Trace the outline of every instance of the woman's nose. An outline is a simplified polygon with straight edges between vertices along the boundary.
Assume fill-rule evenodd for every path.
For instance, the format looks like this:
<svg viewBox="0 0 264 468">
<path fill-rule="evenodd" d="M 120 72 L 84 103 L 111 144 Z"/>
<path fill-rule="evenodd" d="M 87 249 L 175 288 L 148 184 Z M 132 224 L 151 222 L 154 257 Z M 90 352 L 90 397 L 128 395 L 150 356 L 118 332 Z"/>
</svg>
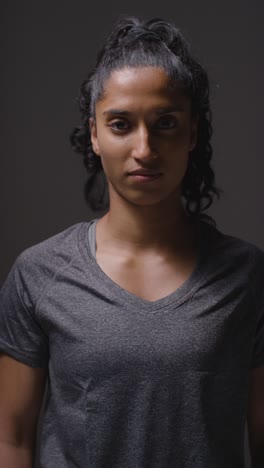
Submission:
<svg viewBox="0 0 264 468">
<path fill-rule="evenodd" d="M 141 126 L 138 130 L 135 135 L 134 141 L 133 144 L 132 156 L 135 158 L 140 159 L 153 159 L 158 157 L 158 156 L 157 152 L 153 146 L 153 142 L 150 131 L 145 126 Z"/>
</svg>

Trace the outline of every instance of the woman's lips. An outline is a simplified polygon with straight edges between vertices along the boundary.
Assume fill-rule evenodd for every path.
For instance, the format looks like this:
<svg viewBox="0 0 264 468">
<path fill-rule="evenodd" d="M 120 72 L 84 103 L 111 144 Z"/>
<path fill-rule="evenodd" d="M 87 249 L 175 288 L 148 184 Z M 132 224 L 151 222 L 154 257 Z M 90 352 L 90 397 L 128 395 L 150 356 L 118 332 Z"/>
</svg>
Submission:
<svg viewBox="0 0 264 468">
<path fill-rule="evenodd" d="M 152 175 L 134 174 L 129 174 L 129 177 L 136 181 L 141 182 L 150 182 L 160 178 L 163 175 L 160 173 L 158 174 Z"/>
</svg>

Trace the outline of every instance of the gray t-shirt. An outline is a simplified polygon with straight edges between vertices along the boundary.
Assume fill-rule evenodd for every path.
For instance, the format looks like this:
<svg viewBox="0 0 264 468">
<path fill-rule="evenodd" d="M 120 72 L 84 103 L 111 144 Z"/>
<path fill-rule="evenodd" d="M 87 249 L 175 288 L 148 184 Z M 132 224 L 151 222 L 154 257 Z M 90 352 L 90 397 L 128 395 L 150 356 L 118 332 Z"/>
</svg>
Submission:
<svg viewBox="0 0 264 468">
<path fill-rule="evenodd" d="M 199 257 L 195 270 L 185 283 L 169 295 L 153 302 L 141 298 L 125 290 L 107 276 L 95 261 L 95 220 L 78 223 L 40 243 L 24 250 L 17 258 L 1 290 L 0 301 L 0 349 L 22 362 L 34 367 L 48 367 L 48 387 L 40 430 L 39 465 L 44 468 L 169 468 L 244 468 L 244 440 L 250 373 L 250 369 L 264 365 L 264 252 L 256 246 L 244 240 L 226 234 L 201 221 L 199 225 L 198 251 Z"/>
</svg>

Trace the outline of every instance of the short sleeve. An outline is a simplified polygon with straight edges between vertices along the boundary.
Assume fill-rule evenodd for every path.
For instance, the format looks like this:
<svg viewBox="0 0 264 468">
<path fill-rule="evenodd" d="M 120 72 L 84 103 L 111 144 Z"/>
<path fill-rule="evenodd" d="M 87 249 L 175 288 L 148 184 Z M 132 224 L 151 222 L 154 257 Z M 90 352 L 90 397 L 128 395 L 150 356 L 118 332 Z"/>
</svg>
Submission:
<svg viewBox="0 0 264 468">
<path fill-rule="evenodd" d="M 26 259 L 22 252 L 17 258 L 12 267 L 0 291 L 0 350 L 8 354 L 12 357 L 24 363 L 33 367 L 46 367 L 48 362 L 48 339 L 35 317 L 35 306 L 29 298 L 31 297 L 30 290 L 33 286 L 34 278 L 34 272 L 32 271 L 30 277 L 27 273 L 32 268 L 29 263 L 29 259 Z"/>
</svg>

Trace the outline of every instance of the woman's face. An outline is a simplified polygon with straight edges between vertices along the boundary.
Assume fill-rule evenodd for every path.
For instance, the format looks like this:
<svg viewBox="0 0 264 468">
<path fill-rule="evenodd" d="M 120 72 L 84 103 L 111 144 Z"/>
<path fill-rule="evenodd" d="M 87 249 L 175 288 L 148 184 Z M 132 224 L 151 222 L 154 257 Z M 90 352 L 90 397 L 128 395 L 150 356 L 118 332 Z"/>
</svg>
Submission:
<svg viewBox="0 0 264 468">
<path fill-rule="evenodd" d="M 193 149 L 196 143 L 197 121 L 191 117 L 191 104 L 189 99 L 181 92 L 180 88 L 175 91 L 169 89 L 169 78 L 163 69 L 152 67 L 130 68 L 114 71 L 106 83 L 103 99 L 97 102 L 95 112 L 96 122 L 90 119 L 91 138 L 94 152 L 100 157 L 109 186 L 110 201 L 113 196 L 122 197 L 134 204 L 143 205 L 155 204 L 165 199 L 179 197 L 181 190 L 181 183 L 187 168 L 189 152 Z M 128 173 L 141 168 L 158 171 L 162 173 L 161 177 L 147 182 L 141 182 L 132 177 Z"/>
</svg>

